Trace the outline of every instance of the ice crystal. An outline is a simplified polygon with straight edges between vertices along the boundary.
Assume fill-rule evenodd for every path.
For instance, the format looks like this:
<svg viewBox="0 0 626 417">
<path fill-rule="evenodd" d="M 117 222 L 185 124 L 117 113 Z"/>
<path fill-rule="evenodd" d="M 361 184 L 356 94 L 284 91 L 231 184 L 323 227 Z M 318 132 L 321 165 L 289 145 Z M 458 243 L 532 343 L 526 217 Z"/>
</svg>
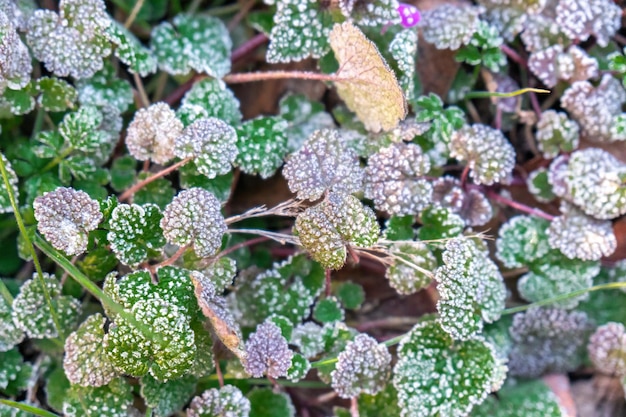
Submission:
<svg viewBox="0 0 626 417">
<path fill-rule="evenodd" d="M 393 129 L 406 117 L 407 111 L 406 101 L 394 73 L 382 57 L 373 43 L 356 27 L 348 21 L 341 24 L 336 24 L 330 34 L 330 44 L 339 64 L 339 69 L 337 73 L 340 79 L 335 81 L 337 92 L 350 110 L 354 111 L 367 130 L 376 133 Z"/>
<path fill-rule="evenodd" d="M 474 406 L 484 401 L 494 385 L 498 386 L 502 378 L 498 371 L 499 362 L 492 346 L 477 336 L 465 341 L 456 341 L 433 320 L 425 320 L 414 327 L 402 340 L 398 348 L 398 361 L 393 370 L 393 383 L 398 392 L 398 401 L 402 417 L 426 417 L 436 415 L 459 417 L 467 415 Z"/>
<path fill-rule="evenodd" d="M 315 260 L 321 263 L 325 268 L 334 269 L 340 269 L 345 263 L 347 252 L 347 246 L 364 247 L 371 247 L 378 239 L 379 229 L 374 212 L 369 208 L 365 206 L 354 196 L 343 193 L 331 193 L 321 203 L 306 210 L 297 217 L 295 227 L 301 243 Z"/>
<path fill-rule="evenodd" d="M 30 74 L 32 70 L 32 66 L 29 52 L 26 46 L 22 42 L 13 23 L 7 15 L 0 10 L 0 63 L 0 94 L 2 94 L 7 87 L 13 90 L 19 90 L 25 87 L 30 80 Z"/>
<path fill-rule="evenodd" d="M 101 314 L 97 313 L 86 319 L 76 331 L 69 335 L 65 342 L 65 355 L 63 359 L 63 367 L 68 380 L 73 384 L 97 387 L 105 385 L 114 379 L 117 374 L 105 353 L 103 343 L 105 319 Z"/>
<path fill-rule="evenodd" d="M 3 296 L 0 296 L 0 352 L 5 352 L 10 350 L 24 339 L 24 331 L 18 327 L 16 323 L 13 322 L 12 317 L 12 312 L 13 308 Z"/>
<path fill-rule="evenodd" d="M 423 36 L 426 41 L 435 45 L 437 49 L 458 49 L 461 45 L 465 45 L 469 43 L 474 33 L 478 30 L 479 21 L 479 15 L 484 9 L 474 6 L 461 6 L 444 3 L 444 4 L 433 9 L 424 12 L 422 18 L 420 25 L 423 29 Z"/>
<path fill-rule="evenodd" d="M 294 353 L 292 359 L 291 366 L 287 373 L 286 378 L 293 382 L 297 382 L 305 378 L 309 371 L 311 367 L 310 362 L 302 355 L 298 353 Z"/>
<path fill-rule="evenodd" d="M 591 35 L 595 36 L 597 43 L 603 47 L 607 46 L 611 38 L 619 28 L 621 23 L 621 8 L 609 0 L 561 0 L 556 7 L 556 23 L 563 32 L 571 39 L 575 39 L 579 41 L 586 41 Z"/>
<path fill-rule="evenodd" d="M 499 236 L 496 242 L 496 257 L 508 268 L 519 268 L 527 264 L 541 259 L 549 252 L 550 248 L 548 241 L 547 230 L 549 222 L 540 218 L 528 216 L 516 216 L 508 220 L 499 230 Z"/>
<path fill-rule="evenodd" d="M 556 218 L 552 221 L 548 231 L 548 240 L 552 248 L 558 249 L 566 256 L 571 259 L 594 260 L 599 260 L 603 257 L 611 255 L 615 250 L 617 246 L 617 240 L 614 234 L 611 221 L 598 220 L 586 215 L 576 208 L 564 202 L 562 206 L 563 215 Z"/>
<path fill-rule="evenodd" d="M 440 296 L 437 306 L 440 316 L 440 321 L 442 328 L 457 340 L 469 340 L 483 329 L 483 321 L 490 323 L 498 319 L 504 307 L 506 292 L 502 278 L 495 264 L 489 259 L 488 254 L 479 248 L 472 240 L 464 238 L 458 238 L 447 241 L 442 257 L 444 264 L 435 271 L 435 278 Z"/>
<path fill-rule="evenodd" d="M 564 310 L 551 308 L 534 308 L 522 313 L 516 314 L 513 319 L 513 323 L 510 329 L 510 334 L 514 343 L 509 355 L 509 368 L 511 375 L 529 378 L 537 377 L 547 372 L 565 372 L 574 370 L 581 362 L 585 344 L 585 340 L 588 333 L 590 324 L 585 313 L 579 312 L 568 312 Z"/>
<path fill-rule="evenodd" d="M 459 180 L 453 177 L 444 176 L 436 179 L 432 184 L 433 188 L 432 201 L 444 208 L 449 208 L 463 219 L 468 226 L 481 226 L 485 224 L 492 218 L 493 212 L 492 208 L 487 198 L 480 192 L 474 189 L 464 190 Z"/>
<path fill-rule="evenodd" d="M 205 391 L 199 396 L 194 397 L 191 402 L 189 407 L 186 411 L 188 417 L 248 417 L 251 409 L 250 402 L 237 387 L 230 385 L 226 385 L 219 389 L 213 388 Z"/>
<path fill-rule="evenodd" d="M 389 52 L 396 62 L 398 69 L 398 82 L 403 91 L 404 95 L 409 102 L 415 99 L 415 81 L 416 65 L 415 65 L 418 46 L 418 37 L 416 31 L 407 29 L 398 33 L 389 44 Z"/>
<path fill-rule="evenodd" d="M 389 252 L 392 256 L 393 262 L 386 270 L 385 276 L 389 281 L 390 286 L 394 288 L 400 294 L 408 295 L 416 292 L 428 286 L 432 281 L 432 277 L 423 271 L 433 272 L 437 264 L 435 257 L 426 245 L 420 242 L 398 242 L 391 245 Z"/>
<path fill-rule="evenodd" d="M 607 73 L 597 87 L 586 81 L 579 81 L 574 83 L 566 90 L 561 98 L 561 104 L 580 125 L 582 135 L 589 140 L 599 142 L 610 142 L 618 140 L 626 140 L 625 136 L 616 129 L 616 124 L 620 123 L 623 116 L 621 109 L 622 104 L 626 101 L 626 92 L 620 82 Z"/>
<path fill-rule="evenodd" d="M 614 322 L 610 322 L 602 326 L 598 327 L 590 339 L 588 347 L 589 356 L 593 364 L 600 372 L 612 375 L 622 376 L 626 375 L 626 332 L 623 324 Z"/>
<path fill-rule="evenodd" d="M 467 125 L 453 134 L 450 143 L 450 152 L 451 156 L 460 160 L 466 161 L 471 169 L 470 176 L 479 184 L 491 185 L 495 183 L 505 181 L 512 172 L 515 162 L 515 151 L 502 132 L 482 124 L 476 124 L 471 126 Z"/>
<path fill-rule="evenodd" d="M 393 215 L 416 215 L 430 204 L 432 195 L 432 185 L 424 176 L 429 172 L 431 167 L 429 159 L 422 152 L 419 146 L 402 142 L 394 144 L 381 150 L 369 158 L 366 170 L 365 196 L 373 200 L 377 209 L 385 211 Z"/>
<path fill-rule="evenodd" d="M 212 16 L 202 15 L 178 14 L 171 23 L 165 21 L 154 28 L 151 35 L 151 46 L 158 61 L 159 67 L 164 71 L 173 75 L 184 75 L 193 70 L 200 73 L 204 73 L 215 78 L 220 78 L 230 72 L 231 64 L 230 57 L 232 42 L 226 27 L 221 20 Z"/>
<path fill-rule="evenodd" d="M 128 81 L 117 77 L 115 68 L 111 65 L 105 65 L 103 69 L 99 71 L 91 77 L 87 79 L 77 80 L 75 84 L 79 97 L 79 101 L 82 106 L 94 106 L 101 109 L 101 112 L 105 112 L 104 107 L 112 107 L 119 113 L 125 112 L 133 102 L 133 89 Z"/>
<path fill-rule="evenodd" d="M 332 381 L 331 385 L 341 398 L 357 397 L 362 393 L 375 394 L 381 390 L 389 377 L 390 371 L 391 356 L 384 344 L 380 344 L 373 338 L 365 334 L 360 334 L 352 341 L 347 344 L 345 349 L 338 357 L 336 368 L 331 374 Z"/>
<path fill-rule="evenodd" d="M 20 292 L 13 302 L 12 318 L 15 324 L 31 338 L 42 339 L 58 337 L 60 331 L 67 334 L 77 320 L 81 310 L 80 302 L 73 297 L 61 295 L 61 283 L 54 277 L 44 272 L 41 281 L 34 272 L 33 278 L 24 282 L 20 288 Z M 42 281 L 45 286 L 50 297 L 51 305 L 48 304 L 42 285 Z M 61 329 L 57 328 L 51 312 L 51 308 L 55 312 Z"/>
<path fill-rule="evenodd" d="M 317 130 L 327 129 L 331 129 L 335 127 L 334 121 L 331 115 L 325 112 L 324 105 L 317 101 L 313 101 L 301 94 L 288 94 L 279 101 L 280 116 L 289 123 L 285 132 L 288 138 L 288 149 L 292 152 L 301 148 L 303 144 L 311 134 Z"/>
<path fill-rule="evenodd" d="M 265 179 L 271 177 L 283 163 L 283 160 L 287 153 L 287 145 L 288 139 L 285 133 L 287 126 L 287 122 L 279 117 L 260 117 L 248 121 L 237 127 L 237 142 L 238 154 L 235 160 L 235 164 L 239 166 L 244 173 L 251 174 L 258 174 Z"/>
<path fill-rule="evenodd" d="M 231 165 L 235 160 L 238 151 L 236 146 L 237 140 L 237 134 L 234 128 L 223 121 L 213 117 L 197 120 L 189 126 L 185 128 L 182 134 L 176 138 L 174 146 L 174 154 L 180 158 L 184 158 L 193 157 L 195 165 L 200 173 L 212 179 L 219 175 L 227 174 L 231 169 Z"/>
<path fill-rule="evenodd" d="M 165 164 L 174 157 L 174 143 L 176 138 L 181 135 L 183 129 L 183 125 L 177 118 L 173 110 L 165 103 L 160 102 L 153 104 L 147 108 L 143 108 L 137 111 L 127 129 L 126 144 L 130 154 L 134 156 L 137 160 L 144 161 L 149 159 L 158 164 Z"/>
<path fill-rule="evenodd" d="M 245 346 L 247 357 L 244 367 L 247 372 L 254 377 L 260 377 L 266 374 L 272 378 L 279 378 L 285 376 L 288 370 L 291 366 L 293 352 L 289 349 L 287 340 L 283 337 L 279 328 L 271 322 L 266 321 L 258 326 L 255 332 L 251 334 Z"/>
<path fill-rule="evenodd" d="M 322 327 L 313 322 L 306 322 L 295 327 L 292 332 L 290 343 L 297 347 L 302 355 L 306 358 L 310 359 L 313 358 L 325 350 L 325 345 Z"/>
<path fill-rule="evenodd" d="M 289 156 L 283 170 L 283 176 L 287 179 L 290 190 L 299 198 L 313 201 L 318 199 L 324 194 L 330 191 L 339 191 L 347 193 L 354 193 L 362 190 L 363 177 L 364 173 L 360 166 L 357 154 L 343 144 L 337 130 L 323 129 L 314 132 L 299 151 Z"/>
<path fill-rule="evenodd" d="M 526 21 L 524 25 L 524 30 L 521 35 L 521 39 L 525 45 L 527 50 L 532 53 L 546 49 L 557 44 L 569 44 L 568 36 L 564 33 L 561 27 L 555 23 L 554 19 L 545 15 L 537 15 Z"/>
<path fill-rule="evenodd" d="M 579 137 L 579 128 L 577 123 L 569 119 L 565 113 L 557 112 L 553 110 L 548 110 L 542 113 L 537 125 L 537 132 L 536 136 L 538 148 L 546 159 L 550 159 L 554 158 L 561 152 L 570 152 L 578 147 Z"/>
<path fill-rule="evenodd" d="M 59 187 L 54 191 L 46 193 L 42 196 L 35 199 L 33 204 L 35 217 L 38 223 L 38 229 L 53 246 L 69 255 L 75 255 L 83 253 L 87 249 L 88 233 L 97 228 L 103 217 L 97 202 L 91 199 L 87 193 L 69 188 Z"/>
<path fill-rule="evenodd" d="M 100 0 L 62 0 L 59 5 L 59 14 L 49 10 L 40 9 L 35 11 L 29 19 L 26 39 L 35 57 L 44 63 L 49 71 L 59 76 L 72 76 L 76 78 L 89 78 L 103 67 L 102 59 L 111 53 L 111 48 L 104 32 L 112 22 L 106 12 L 104 2 Z"/>
<path fill-rule="evenodd" d="M 240 103 L 229 88 L 220 80 L 209 78 L 205 78 L 193 84 L 192 88 L 185 94 L 182 100 L 181 105 L 177 112 L 177 116 L 183 121 L 186 126 L 200 119 L 206 119 L 212 117 L 220 119 L 231 125 L 238 125 L 242 118 L 242 115 L 239 109 Z"/>
</svg>

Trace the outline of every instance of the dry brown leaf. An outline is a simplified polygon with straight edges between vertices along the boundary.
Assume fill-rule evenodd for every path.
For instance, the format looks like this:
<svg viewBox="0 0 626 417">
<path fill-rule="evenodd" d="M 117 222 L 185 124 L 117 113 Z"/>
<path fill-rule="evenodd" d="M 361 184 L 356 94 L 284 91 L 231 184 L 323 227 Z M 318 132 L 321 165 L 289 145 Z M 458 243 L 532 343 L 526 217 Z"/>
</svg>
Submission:
<svg viewBox="0 0 626 417">
<path fill-rule="evenodd" d="M 330 34 L 330 44 L 340 65 L 337 74 L 341 79 L 335 82 L 338 94 L 345 102 L 348 108 L 356 113 L 357 117 L 363 122 L 367 130 L 374 132 L 387 131 L 397 127 L 398 123 L 405 118 L 407 111 L 406 101 L 394 73 L 384 60 L 372 42 L 366 38 L 362 32 L 349 21 L 342 24 L 336 24 Z"/>
</svg>

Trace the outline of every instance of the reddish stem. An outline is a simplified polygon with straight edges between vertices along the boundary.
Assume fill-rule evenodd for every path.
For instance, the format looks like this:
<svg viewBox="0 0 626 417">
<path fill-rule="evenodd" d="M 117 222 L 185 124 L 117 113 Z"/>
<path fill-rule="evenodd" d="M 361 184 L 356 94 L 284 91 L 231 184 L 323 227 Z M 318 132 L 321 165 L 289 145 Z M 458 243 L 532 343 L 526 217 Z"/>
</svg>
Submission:
<svg viewBox="0 0 626 417">
<path fill-rule="evenodd" d="M 358 406 L 358 402 L 357 397 L 352 397 L 351 400 L 350 411 L 351 417 L 360 417 Z"/>
<path fill-rule="evenodd" d="M 219 361 L 216 356 L 214 351 L 214 363 L 218 380 L 218 381 L 220 388 L 224 388 L 224 380 Z"/>
<path fill-rule="evenodd" d="M 264 236 L 260 236 L 234 245 L 222 251 L 218 256 L 223 257 L 242 248 L 250 246 L 270 240 L 269 238 Z"/>
<path fill-rule="evenodd" d="M 325 295 L 328 297 L 332 296 L 331 295 L 331 271 L 330 269 L 326 269 L 325 272 Z"/>
<path fill-rule="evenodd" d="M 535 113 L 536 113 L 538 119 L 542 118 L 541 117 L 542 111 L 537 97 L 535 93 L 531 92 L 529 94 L 531 104 Z"/>
<path fill-rule="evenodd" d="M 149 269 L 151 273 L 155 273 L 157 269 L 167 266 L 171 265 L 184 254 L 185 251 L 187 250 L 188 246 L 182 246 L 170 257 L 162 262 L 151 266 L 147 269 Z"/>
<path fill-rule="evenodd" d="M 461 186 L 463 188 L 465 188 L 465 186 L 469 172 L 470 170 L 469 165 L 465 165 L 465 166 L 463 169 L 460 180 Z"/>
<path fill-rule="evenodd" d="M 244 73 L 230 74 L 223 77 L 223 81 L 230 84 L 239 83 L 243 83 L 261 81 L 280 79 L 299 79 L 308 80 L 331 81 L 336 81 L 340 78 L 336 75 L 298 71 L 269 71 L 265 72 L 260 72 Z"/>
<path fill-rule="evenodd" d="M 500 47 L 500 48 L 511 60 L 526 68 L 528 67 L 528 64 L 526 60 L 522 57 L 513 49 L 507 45 L 503 43 Z"/>
<path fill-rule="evenodd" d="M 509 199 L 499 194 L 492 190 L 487 190 L 487 195 L 489 198 L 507 206 L 512 207 L 522 212 L 542 218 L 552 222 L 555 218 L 555 216 L 549 214 L 539 209 L 531 207 L 526 205 Z"/>
<path fill-rule="evenodd" d="M 182 160 L 152 175 L 137 183 L 120 195 L 119 199 L 120 203 L 129 199 L 139 190 L 148 184 L 172 172 L 181 167 L 192 160 L 194 158 L 190 157 Z"/>
</svg>

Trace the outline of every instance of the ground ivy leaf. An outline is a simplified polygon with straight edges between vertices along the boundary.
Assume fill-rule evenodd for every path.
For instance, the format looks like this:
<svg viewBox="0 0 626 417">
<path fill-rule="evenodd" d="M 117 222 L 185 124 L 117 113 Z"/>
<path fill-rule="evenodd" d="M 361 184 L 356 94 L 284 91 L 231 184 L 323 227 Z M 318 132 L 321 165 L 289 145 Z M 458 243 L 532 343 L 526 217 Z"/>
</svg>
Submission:
<svg viewBox="0 0 626 417">
<path fill-rule="evenodd" d="M 286 376 L 287 372 L 291 366 L 293 353 L 289 348 L 287 339 L 283 336 L 279 327 L 270 321 L 267 320 L 257 326 L 255 331 L 249 337 L 245 345 L 246 356 L 245 361 L 242 361 L 245 371 L 254 377 L 258 378 L 266 375 L 271 378 L 278 378 Z"/>
<path fill-rule="evenodd" d="M 161 335 L 162 343 L 145 337 L 137 328 L 120 317 L 116 317 L 115 322 L 109 329 L 109 333 L 105 337 L 104 342 L 105 348 L 110 360 L 116 369 L 123 373 L 138 377 L 142 376 L 149 372 L 156 380 L 163 381 L 179 378 L 189 371 L 193 363 L 196 352 L 196 347 L 194 343 L 194 334 L 188 323 L 189 319 L 176 306 L 158 298 L 150 300 L 142 299 L 133 305 L 131 312 L 137 320 L 143 323 L 151 329 L 153 333 Z"/>
<path fill-rule="evenodd" d="M 19 25 L 14 16 L 7 15 L 8 10 L 0 10 L 0 37 L 1 41 L 0 48 L 0 59 L 3 63 L 2 69 L 0 69 L 0 94 L 7 88 L 14 90 L 19 90 L 25 87 L 30 81 L 30 74 L 32 70 L 31 58 L 27 47 L 23 43 L 17 31 Z"/>
<path fill-rule="evenodd" d="M 173 199 L 175 195 L 175 191 L 170 180 L 164 178 L 160 178 L 148 184 L 136 192 L 133 196 L 133 203 L 140 205 L 155 204 L 163 211 Z M 150 174 L 146 172 L 140 172 L 136 179 L 140 181 L 148 177 Z"/>
<path fill-rule="evenodd" d="M 19 295 L 14 299 L 12 317 L 17 326 L 24 331 L 29 337 L 41 339 L 58 337 L 58 333 L 41 286 L 41 281 L 35 272 L 32 279 L 26 281 L 22 284 Z M 43 280 L 51 299 L 51 306 L 55 311 L 63 333 L 68 334 L 77 321 L 81 308 L 80 301 L 70 296 L 61 295 L 61 283 L 53 276 L 43 272 Z"/>
<path fill-rule="evenodd" d="M 228 257 L 220 257 L 203 270 L 203 274 L 213 282 L 217 294 L 221 294 L 232 285 L 237 271 L 236 261 Z"/>
<path fill-rule="evenodd" d="M 175 112 L 165 103 L 159 102 L 137 111 L 128 127 L 125 142 L 130 154 L 140 161 L 152 160 L 153 162 L 164 165 L 174 157 L 174 144 L 177 137 L 181 135 L 184 126 L 177 118 Z"/>
<path fill-rule="evenodd" d="M 396 62 L 399 72 L 398 82 L 401 87 L 408 102 L 412 102 L 415 98 L 416 94 L 415 83 L 416 71 L 416 67 L 415 63 L 418 49 L 418 42 L 417 31 L 410 29 L 406 29 L 397 33 L 389 44 L 389 52 Z"/>
<path fill-rule="evenodd" d="M 187 126 L 199 119 L 203 119 L 214 117 L 234 126 L 238 125 L 241 121 L 242 117 L 239 101 L 221 79 L 205 78 L 194 83 L 192 87 L 184 96 L 177 112 L 178 118 Z"/>
<path fill-rule="evenodd" d="M 106 141 L 104 132 L 99 130 L 102 120 L 102 115 L 95 106 L 83 106 L 75 112 L 67 114 L 59 125 L 59 132 L 71 147 L 77 150 L 87 153 L 93 153 L 98 151 L 101 143 Z"/>
<path fill-rule="evenodd" d="M 135 182 L 137 167 L 137 160 L 130 155 L 124 155 L 113 160 L 110 170 L 111 180 L 111 186 L 115 192 L 121 192 L 130 187 Z"/>
<path fill-rule="evenodd" d="M 513 383 L 506 386 L 497 392 L 497 396 L 489 396 L 486 401 L 475 408 L 470 416 L 474 417 L 561 417 L 567 415 L 566 411 L 560 406 L 558 397 L 550 389 L 546 384 L 538 380 L 533 381 Z"/>
<path fill-rule="evenodd" d="M 63 80 L 53 77 L 40 77 L 34 84 L 34 89 L 38 96 L 37 101 L 38 105 L 45 111 L 57 112 L 66 110 L 68 108 L 73 108 L 78 96 L 77 91 L 70 84 Z"/>
<path fill-rule="evenodd" d="M 200 73 L 204 73 L 215 78 L 220 78 L 230 72 L 231 64 L 230 57 L 232 42 L 226 27 L 220 19 L 206 15 L 179 14 L 174 18 L 172 24 L 165 21 L 154 28 L 151 37 L 151 46 L 161 69 L 166 72 L 173 75 L 184 75 L 193 70 Z"/>
<path fill-rule="evenodd" d="M 455 339 L 460 340 L 470 340 L 483 329 L 483 321 L 490 323 L 498 319 L 505 306 L 506 291 L 503 280 L 496 265 L 490 259 L 485 251 L 480 249 L 474 241 L 466 238 L 456 238 L 448 241 L 442 256 L 444 264 L 435 271 L 435 278 L 440 296 L 437 306 L 440 316 L 441 327 Z"/>
<path fill-rule="evenodd" d="M 443 239 L 447 239 L 461 235 L 465 226 L 465 222 L 458 214 L 454 213 L 453 209 L 437 205 L 433 205 L 425 209 L 421 214 L 422 227 L 418 231 L 418 235 L 420 239 L 425 241 Z"/>
<path fill-rule="evenodd" d="M 216 198 L 224 205 L 229 200 L 234 179 L 233 170 L 229 171 L 227 174 L 221 175 L 211 179 L 200 173 L 194 163 L 190 163 L 183 166 L 179 171 L 179 184 L 182 189 L 201 188 L 215 195 Z M 173 199 L 171 198 L 166 202 L 168 203 Z M 174 192 L 172 188 L 172 195 Z"/>
<path fill-rule="evenodd" d="M 282 164 L 287 152 L 287 140 L 286 130 L 288 125 L 286 121 L 279 117 L 270 117 L 260 117 L 247 121 L 236 128 L 237 132 L 237 143 L 238 153 L 235 161 L 235 165 L 239 166 L 244 173 L 253 175 L 258 174 L 264 179 L 271 177 Z"/>
<path fill-rule="evenodd" d="M 432 281 L 432 276 L 430 276 L 424 271 L 433 272 L 437 265 L 436 259 L 430 250 L 424 243 L 418 242 L 398 242 L 390 245 L 389 252 L 392 257 L 392 264 L 388 266 L 385 276 L 389 281 L 390 286 L 394 288 L 400 294 L 408 295 L 416 292 L 428 286 Z"/>
<path fill-rule="evenodd" d="M 266 60 L 270 63 L 300 61 L 308 57 L 319 58 L 329 50 L 328 38 L 333 22 L 331 14 L 323 11 L 320 3 L 316 0 L 279 0 L 275 3 L 277 8 L 274 17 L 274 25 L 269 36 L 271 40 L 267 53 Z"/>
<path fill-rule="evenodd" d="M 13 321 L 12 316 L 12 307 L 4 297 L 0 296 L 0 352 L 5 352 L 10 350 L 24 339 L 24 331 L 18 327 Z"/>
<path fill-rule="evenodd" d="M 402 417 L 425 417 L 435 415 L 440 415 L 460 417 L 468 414 L 474 406 L 481 403 L 496 384 L 498 362 L 493 347 L 477 336 L 457 343 L 435 320 L 427 320 L 416 325 L 402 340 L 398 348 L 398 361 L 394 368 L 393 383 L 398 392 L 398 400 Z"/>
<path fill-rule="evenodd" d="M 189 407 L 186 411 L 188 417 L 220 417 L 224 416 L 233 417 L 250 417 L 251 403 L 236 386 L 226 385 L 219 389 L 214 388 L 205 391 L 200 395 L 193 398 Z"/>
<path fill-rule="evenodd" d="M 288 394 L 279 392 L 275 392 L 270 388 L 256 388 L 248 393 L 247 396 L 251 404 L 250 417 L 294 417 L 296 411 Z"/>
<path fill-rule="evenodd" d="M 313 318 L 317 321 L 321 323 L 325 323 L 339 321 L 343 321 L 345 317 L 345 313 L 339 302 L 336 297 L 331 296 L 317 302 L 313 311 Z"/>
<path fill-rule="evenodd" d="M 299 353 L 294 353 L 293 358 L 292 356 L 291 366 L 287 372 L 286 378 L 293 382 L 297 382 L 305 378 L 307 374 L 311 367 L 309 360 Z"/>
<path fill-rule="evenodd" d="M 303 94 L 293 94 L 289 93 L 282 98 L 279 103 L 279 108 L 280 116 L 289 123 L 285 133 L 288 138 L 288 149 L 293 152 L 301 148 L 303 144 L 312 133 L 317 130 L 334 128 L 335 124 L 331 115 L 326 112 L 323 104 L 317 101 L 313 101 Z"/>
<path fill-rule="evenodd" d="M 26 114 L 33 110 L 35 105 L 35 101 L 32 97 L 30 91 L 30 85 L 21 90 L 14 90 L 6 89 L 0 98 L 0 118 L 11 118 L 17 116 Z"/>
<path fill-rule="evenodd" d="M 89 387 L 90 388 L 81 387 L 76 385 L 70 388 L 67 393 L 63 403 L 63 415 L 69 417 L 101 417 L 104 409 L 107 413 L 107 417 L 128 417 L 132 409 L 133 399 L 132 387 L 125 379 L 117 378 L 105 386 L 95 388 Z"/>
<path fill-rule="evenodd" d="M 19 380 L 22 368 L 29 367 L 31 366 L 25 363 L 22 356 L 17 348 L 2 352 L 0 352 L 0 390 L 6 390 L 9 385 Z"/>
<path fill-rule="evenodd" d="M 550 223 L 543 219 L 537 217 L 525 216 L 515 216 L 510 219 L 502 226 L 498 232 L 499 236 L 496 242 L 496 257 L 508 268 L 519 268 L 534 262 L 539 261 L 550 251 L 550 246 L 548 242 L 547 229 Z"/>
<path fill-rule="evenodd" d="M 102 281 L 108 273 L 109 273 L 118 265 L 118 261 L 114 254 L 106 247 L 101 246 L 92 250 L 76 262 L 76 266 L 91 280 L 97 282 Z"/>
<path fill-rule="evenodd" d="M 137 38 L 127 29 L 119 23 L 113 20 L 104 33 L 110 42 L 116 46 L 114 50 L 115 55 L 118 59 L 129 67 L 129 71 L 134 74 L 138 74 L 143 77 L 156 72 L 157 66 L 157 60 L 151 51 L 143 46 Z"/>
<path fill-rule="evenodd" d="M 330 34 L 330 44 L 340 65 L 340 69 L 337 74 L 342 80 L 334 82 L 339 95 L 350 109 L 354 111 L 369 131 L 376 133 L 382 130 L 388 131 L 396 127 L 400 121 L 405 118 L 407 111 L 405 98 L 394 74 L 382 57 L 372 42 L 367 39 L 363 33 L 349 22 L 345 22 L 341 25 L 336 24 Z"/>
<path fill-rule="evenodd" d="M 78 97 L 82 106 L 89 105 L 99 107 L 112 106 L 121 113 L 125 112 L 133 102 L 133 89 L 128 81 L 117 77 L 115 70 L 112 65 L 105 65 L 103 69 L 99 71 L 89 78 L 76 81 L 76 86 L 78 93 Z"/>
<path fill-rule="evenodd" d="M 378 239 L 379 229 L 374 212 L 370 208 L 365 206 L 354 196 L 343 193 L 330 193 L 327 198 L 317 205 L 307 209 L 297 217 L 295 227 L 301 243 L 315 260 L 321 263 L 325 268 L 334 269 L 340 269 L 345 263 L 347 252 L 347 247 L 351 246 L 360 247 L 369 247 L 375 244 Z"/>
<path fill-rule="evenodd" d="M 143 206 L 136 205 L 120 204 L 113 211 L 109 223 L 109 231 L 107 238 L 111 245 L 111 249 L 123 264 L 135 267 L 139 264 L 147 260 L 149 256 L 158 253 L 166 242 L 159 224 L 163 216 L 158 206 L 151 204 L 147 204 Z"/>
<path fill-rule="evenodd" d="M 145 401 L 147 406 L 153 409 L 153 412 L 156 417 L 167 417 L 180 410 L 191 399 L 196 389 L 197 379 L 191 376 L 187 376 L 165 382 L 160 382 L 148 374 L 141 378 L 141 396 Z"/>
<path fill-rule="evenodd" d="M 65 355 L 63 361 L 63 367 L 68 380 L 73 384 L 84 386 L 100 387 L 106 385 L 114 379 L 117 374 L 105 353 L 103 344 L 105 319 L 101 314 L 97 313 L 86 319 L 76 331 L 69 335 L 65 342 Z"/>
</svg>

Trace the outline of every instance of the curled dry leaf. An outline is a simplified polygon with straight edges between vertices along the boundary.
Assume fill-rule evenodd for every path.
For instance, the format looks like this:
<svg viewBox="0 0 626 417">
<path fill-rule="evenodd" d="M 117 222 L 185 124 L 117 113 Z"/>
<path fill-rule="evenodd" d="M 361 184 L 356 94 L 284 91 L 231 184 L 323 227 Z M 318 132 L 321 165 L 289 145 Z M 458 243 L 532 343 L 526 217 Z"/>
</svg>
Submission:
<svg viewBox="0 0 626 417">
<path fill-rule="evenodd" d="M 337 74 L 342 80 L 334 82 L 339 95 L 364 124 L 367 130 L 376 133 L 382 130 L 387 131 L 397 127 L 398 123 L 405 118 L 407 111 L 407 105 L 400 86 L 393 72 L 384 60 L 372 42 L 368 40 L 362 32 L 349 21 L 342 24 L 336 24 L 330 34 L 330 43 L 340 66 Z"/>
</svg>

